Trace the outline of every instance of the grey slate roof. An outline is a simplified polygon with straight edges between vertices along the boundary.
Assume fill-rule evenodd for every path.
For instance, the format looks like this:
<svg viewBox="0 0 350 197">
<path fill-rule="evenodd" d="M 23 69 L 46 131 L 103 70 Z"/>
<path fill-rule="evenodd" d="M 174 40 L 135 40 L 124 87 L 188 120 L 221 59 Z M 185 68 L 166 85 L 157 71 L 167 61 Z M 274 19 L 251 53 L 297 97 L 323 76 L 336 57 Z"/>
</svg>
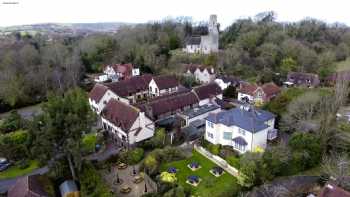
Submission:
<svg viewBox="0 0 350 197">
<path fill-rule="evenodd" d="M 199 36 L 193 36 L 189 38 L 188 39 L 186 42 L 187 45 L 200 45 L 201 41 L 201 37 Z"/>
<path fill-rule="evenodd" d="M 189 109 L 183 112 L 183 114 L 189 117 L 189 119 L 191 119 L 200 115 L 204 114 L 208 112 L 213 111 L 221 107 L 214 105 L 204 105 L 202 106 L 201 106 L 194 108 Z"/>
<path fill-rule="evenodd" d="M 241 128 L 247 131 L 254 133 L 258 132 L 264 129 L 268 128 L 268 126 L 265 122 L 274 118 L 276 116 L 275 115 L 267 111 L 262 110 L 258 109 L 253 109 L 255 110 L 250 109 L 248 110 L 239 108 L 235 108 L 230 110 L 221 112 L 215 114 L 211 114 L 205 119 L 213 123 L 218 124 L 223 124 L 227 126 L 236 126 Z"/>
</svg>

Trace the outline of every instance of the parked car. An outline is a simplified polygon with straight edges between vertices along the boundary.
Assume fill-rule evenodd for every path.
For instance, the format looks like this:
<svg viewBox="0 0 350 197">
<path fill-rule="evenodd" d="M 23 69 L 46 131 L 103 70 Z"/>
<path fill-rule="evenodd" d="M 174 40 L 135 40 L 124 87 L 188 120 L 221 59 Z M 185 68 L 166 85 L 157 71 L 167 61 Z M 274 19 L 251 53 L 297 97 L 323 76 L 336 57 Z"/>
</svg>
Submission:
<svg viewBox="0 0 350 197">
<path fill-rule="evenodd" d="M 11 164 L 6 158 L 0 158 L 0 172 L 1 172 L 7 169 Z"/>
</svg>

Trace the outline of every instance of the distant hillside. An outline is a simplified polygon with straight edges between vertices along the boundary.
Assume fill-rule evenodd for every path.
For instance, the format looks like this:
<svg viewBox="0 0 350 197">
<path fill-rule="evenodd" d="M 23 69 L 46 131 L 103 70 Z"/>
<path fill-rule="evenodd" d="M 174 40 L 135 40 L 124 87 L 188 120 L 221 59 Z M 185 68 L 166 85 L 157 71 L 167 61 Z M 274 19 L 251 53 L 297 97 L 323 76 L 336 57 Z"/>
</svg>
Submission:
<svg viewBox="0 0 350 197">
<path fill-rule="evenodd" d="M 126 25 L 135 25 L 130 23 L 111 22 L 107 22 L 105 23 L 52 23 L 38 24 L 24 25 L 5 27 L 0 27 L 0 31 L 4 34 L 10 33 L 13 32 L 26 32 L 35 34 L 36 33 L 67 33 L 72 34 L 77 33 L 100 32 L 116 32 L 121 26 Z"/>
</svg>

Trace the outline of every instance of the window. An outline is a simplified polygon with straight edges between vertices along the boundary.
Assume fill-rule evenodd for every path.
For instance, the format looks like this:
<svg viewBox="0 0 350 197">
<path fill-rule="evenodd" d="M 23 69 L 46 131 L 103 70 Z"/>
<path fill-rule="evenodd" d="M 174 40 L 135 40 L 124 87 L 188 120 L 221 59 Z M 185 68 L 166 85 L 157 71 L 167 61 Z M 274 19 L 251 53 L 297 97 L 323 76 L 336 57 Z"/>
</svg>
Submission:
<svg viewBox="0 0 350 197">
<path fill-rule="evenodd" d="M 223 139 L 228 140 L 232 140 L 232 132 L 223 132 Z"/>
<path fill-rule="evenodd" d="M 247 146 L 234 142 L 234 148 L 241 151 L 245 151 L 246 147 Z"/>
<path fill-rule="evenodd" d="M 212 133 L 207 133 L 208 137 L 210 138 L 214 138 Z"/>
<path fill-rule="evenodd" d="M 158 88 L 155 88 L 155 93 L 157 93 L 158 92 Z"/>
<path fill-rule="evenodd" d="M 245 130 L 244 130 L 240 128 L 239 127 L 238 133 L 244 136 L 245 136 Z"/>
<path fill-rule="evenodd" d="M 210 128 L 214 128 L 214 126 L 212 122 L 207 121 L 208 125 Z"/>
</svg>

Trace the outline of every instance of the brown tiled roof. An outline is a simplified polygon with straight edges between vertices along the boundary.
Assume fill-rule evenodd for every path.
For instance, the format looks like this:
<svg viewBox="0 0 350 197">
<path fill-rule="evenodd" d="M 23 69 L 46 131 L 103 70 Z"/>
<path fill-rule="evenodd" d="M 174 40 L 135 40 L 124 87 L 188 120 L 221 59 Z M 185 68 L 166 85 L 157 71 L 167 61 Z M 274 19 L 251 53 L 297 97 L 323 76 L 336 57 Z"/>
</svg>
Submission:
<svg viewBox="0 0 350 197">
<path fill-rule="evenodd" d="M 90 92 L 89 94 L 89 98 L 90 98 L 96 102 L 99 102 L 100 100 L 108 89 L 107 87 L 101 84 L 99 84 L 97 83 Z"/>
<path fill-rule="evenodd" d="M 245 83 L 241 83 L 240 90 L 238 91 L 244 94 L 253 95 L 255 90 L 259 87 L 255 84 Z"/>
<path fill-rule="evenodd" d="M 116 126 L 121 128 L 123 131 L 128 132 L 136 120 L 139 115 L 139 111 L 136 107 L 129 105 L 126 104 L 120 101 L 114 100 L 116 99 L 111 99 L 107 104 L 103 110 L 101 114 L 102 114 L 102 117 L 106 119 L 112 123 Z"/>
<path fill-rule="evenodd" d="M 333 184 L 326 184 L 323 188 L 319 196 L 320 197 L 350 197 L 350 192 L 347 191 Z"/>
<path fill-rule="evenodd" d="M 153 79 L 157 85 L 160 91 L 161 90 L 175 87 L 179 85 L 179 83 L 175 77 L 173 76 L 168 76 L 165 75 L 161 76 L 157 76 L 153 78 Z"/>
<path fill-rule="evenodd" d="M 40 183 L 38 179 L 40 175 L 29 175 L 31 176 L 27 176 L 20 178 L 17 180 L 15 185 L 9 189 L 7 197 L 48 197 L 49 195 L 43 188 L 42 183 Z"/>
<path fill-rule="evenodd" d="M 147 112 L 148 114 L 148 110 L 152 110 L 152 115 L 153 117 L 158 116 L 162 114 L 164 114 L 168 112 L 172 112 L 197 103 L 199 102 L 196 95 L 192 92 L 183 92 L 185 93 L 180 93 L 172 95 L 167 97 L 163 97 L 162 99 L 157 98 L 154 100 L 152 100 L 145 104 L 138 106 L 141 110 Z"/>
<path fill-rule="evenodd" d="M 271 82 L 269 83 L 267 83 L 263 84 L 262 88 L 266 96 L 269 97 L 273 95 L 274 95 L 278 94 L 281 90 L 275 83 Z"/>
<path fill-rule="evenodd" d="M 220 94 L 222 94 L 222 91 L 220 87 L 215 83 L 211 83 L 204 85 L 194 88 L 193 90 L 196 94 L 200 100 L 204 100 L 205 99 L 214 97 Z"/>
<path fill-rule="evenodd" d="M 114 82 L 106 84 L 104 85 L 106 86 L 112 91 L 119 96 L 124 97 L 131 95 L 129 94 L 134 94 L 141 91 L 145 91 L 148 90 L 148 85 L 152 78 L 152 76 L 148 74 L 145 75 L 137 76 L 135 76 L 130 78 L 122 81 Z"/>
</svg>

